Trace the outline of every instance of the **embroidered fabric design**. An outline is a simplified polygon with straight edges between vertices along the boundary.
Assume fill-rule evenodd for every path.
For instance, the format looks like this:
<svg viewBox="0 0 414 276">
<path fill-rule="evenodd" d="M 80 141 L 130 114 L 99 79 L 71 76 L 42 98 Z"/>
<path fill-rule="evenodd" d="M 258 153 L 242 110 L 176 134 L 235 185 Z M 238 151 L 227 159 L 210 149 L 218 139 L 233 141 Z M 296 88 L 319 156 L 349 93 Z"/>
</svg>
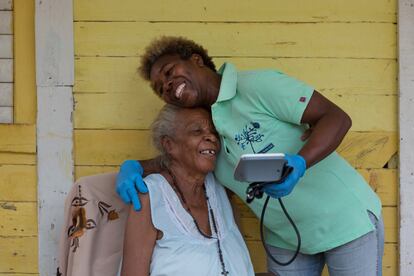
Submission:
<svg viewBox="0 0 414 276">
<path fill-rule="evenodd" d="M 115 209 L 109 209 L 113 206 L 109 204 L 102 201 L 99 201 L 98 204 L 98 206 L 101 216 L 107 215 L 107 220 L 115 220 L 119 218 L 119 216 Z"/>
<path fill-rule="evenodd" d="M 88 219 L 87 216 L 85 207 L 90 201 L 86 198 L 82 196 L 82 189 L 81 185 L 78 185 L 78 193 L 72 200 L 71 206 L 73 207 L 72 216 L 72 225 L 70 225 L 67 231 L 67 235 L 72 241 L 70 247 L 73 247 L 72 251 L 75 252 L 80 245 L 80 237 L 84 235 L 87 230 L 93 229 L 97 227 L 96 221 L 92 219 Z M 112 205 L 109 204 L 99 200 L 97 206 L 102 217 L 106 214 L 108 222 L 119 218 L 119 214 L 115 209 L 111 209 Z"/>
<path fill-rule="evenodd" d="M 82 198 L 81 187 L 82 186 L 78 185 L 78 195 L 74 197 L 70 206 L 74 207 L 72 214 L 72 225 L 68 229 L 67 234 L 68 232 L 68 237 L 72 239 L 71 247 L 73 247 L 73 252 L 75 252 L 79 246 L 79 238 L 88 230 L 96 228 L 96 223 L 94 220 L 86 218 L 86 211 L 84 207 L 89 201 L 89 200 L 83 197 Z"/>
<path fill-rule="evenodd" d="M 235 134 L 234 138 L 238 146 L 239 145 L 244 151 L 249 144 L 251 148 L 253 153 L 256 153 L 255 149 L 253 146 L 254 143 L 257 143 L 262 142 L 262 138 L 264 137 L 264 134 L 259 133 L 260 123 L 256 122 L 251 122 L 250 124 L 246 125 L 240 133 Z"/>
</svg>

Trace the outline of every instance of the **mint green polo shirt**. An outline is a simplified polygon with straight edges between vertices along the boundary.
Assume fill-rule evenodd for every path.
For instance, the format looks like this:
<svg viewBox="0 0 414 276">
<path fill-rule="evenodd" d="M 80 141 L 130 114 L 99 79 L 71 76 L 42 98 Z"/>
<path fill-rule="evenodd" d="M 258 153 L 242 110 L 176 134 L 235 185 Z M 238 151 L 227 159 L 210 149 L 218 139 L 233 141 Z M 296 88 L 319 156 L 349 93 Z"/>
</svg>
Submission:
<svg viewBox="0 0 414 276">
<path fill-rule="evenodd" d="M 220 135 L 221 147 L 215 171 L 216 178 L 245 201 L 245 193 L 248 183 L 240 182 L 233 179 L 234 169 L 240 156 L 245 153 L 283 153 L 296 154 L 305 144 L 300 138 L 306 127 L 300 123 L 304 111 L 313 93 L 313 88 L 280 72 L 273 70 L 245 71 L 237 72 L 233 64 L 225 63 L 221 69 L 222 79 L 218 98 L 211 108 L 214 125 Z M 357 171 L 335 152 L 307 170 L 290 195 L 283 198 L 286 208 L 298 227 L 302 240 L 301 253 L 313 254 L 331 249 L 351 241 L 375 229 L 368 216 L 368 210 L 378 217 L 381 217 L 381 203 L 378 197 Z M 296 249 L 297 239 L 294 231 L 281 209 L 277 200 L 270 199 L 264 222 L 266 229 L 265 241 L 271 245 L 292 250 Z M 255 199 L 249 206 L 259 218 L 265 199 Z"/>
</svg>

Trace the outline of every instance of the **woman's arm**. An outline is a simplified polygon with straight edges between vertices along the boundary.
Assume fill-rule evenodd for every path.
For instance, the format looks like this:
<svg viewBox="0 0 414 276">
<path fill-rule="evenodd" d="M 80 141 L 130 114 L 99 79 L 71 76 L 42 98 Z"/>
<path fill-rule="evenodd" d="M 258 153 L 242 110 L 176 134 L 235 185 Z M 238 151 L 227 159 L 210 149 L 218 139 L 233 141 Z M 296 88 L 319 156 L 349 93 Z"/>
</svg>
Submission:
<svg viewBox="0 0 414 276">
<path fill-rule="evenodd" d="M 293 170 L 283 182 L 275 185 L 267 185 L 264 190 L 268 195 L 274 198 L 280 198 L 289 194 L 304 174 L 306 169 L 312 166 L 323 159 L 337 148 L 351 126 L 351 119 L 344 111 L 324 97 L 315 90 L 302 116 L 301 121 L 302 124 L 309 124 L 313 128 L 311 132 L 305 134 L 301 139 L 308 138 L 306 143 L 296 155 L 285 155 L 289 166 L 293 167 Z"/>
<path fill-rule="evenodd" d="M 130 209 L 125 232 L 124 247 L 123 251 L 122 276 L 148 276 L 150 271 L 150 263 L 157 236 L 157 231 L 152 223 L 151 216 L 150 203 L 148 194 L 139 194 L 140 199 L 142 206 L 142 210 L 139 212 L 135 212 L 133 208 Z"/>
<path fill-rule="evenodd" d="M 335 150 L 339 145 L 347 132 L 351 126 L 352 122 L 349 116 L 340 108 L 316 91 L 315 90 L 302 117 L 301 123 L 312 125 L 312 130 L 306 143 L 298 154 L 302 156 L 306 161 L 307 168 L 308 168 L 320 161 Z"/>
<path fill-rule="evenodd" d="M 160 160 L 160 156 L 154 157 L 156 158 L 145 160 L 139 160 L 139 161 L 143 168 L 143 172 L 142 176 L 146 176 L 150 174 L 156 173 L 160 173 L 162 169 Z"/>
</svg>

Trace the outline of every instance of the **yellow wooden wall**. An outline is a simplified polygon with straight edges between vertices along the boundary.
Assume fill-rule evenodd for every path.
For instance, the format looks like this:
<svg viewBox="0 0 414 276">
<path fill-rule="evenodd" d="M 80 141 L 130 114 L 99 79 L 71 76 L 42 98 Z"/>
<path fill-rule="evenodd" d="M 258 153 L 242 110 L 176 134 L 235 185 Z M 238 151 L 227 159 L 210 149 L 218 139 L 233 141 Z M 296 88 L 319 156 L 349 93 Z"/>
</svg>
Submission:
<svg viewBox="0 0 414 276">
<path fill-rule="evenodd" d="M 224 61 L 230 61 L 241 69 L 270 67 L 279 69 L 311 84 L 349 113 L 353 120 L 353 127 L 338 151 L 361 172 L 380 196 L 383 202 L 386 233 L 385 257 L 383 268 L 385 276 L 397 276 L 397 223 L 397 180 L 396 161 L 397 143 L 396 0 L 359 0 L 337 1 L 324 0 L 302 1 L 265 0 L 261 1 L 238 0 L 228 1 L 213 0 L 197 1 L 180 0 L 176 1 L 146 1 L 74 0 L 75 59 L 74 114 L 75 172 L 76 177 L 115 169 L 122 160 L 132 158 L 140 159 L 154 156 L 154 150 L 150 147 L 148 127 L 162 104 L 152 93 L 149 87 L 136 73 L 140 54 L 151 39 L 160 35 L 182 35 L 193 39 L 206 47 L 218 66 Z M 265 271 L 265 258 L 259 241 L 258 224 L 251 212 L 237 199 L 232 199 L 242 212 L 242 231 L 249 247 L 256 271 Z"/>
<path fill-rule="evenodd" d="M 11 275 L 15 276 L 36 275 L 38 271 L 37 259 L 38 254 L 37 245 L 37 224 L 36 163 L 36 102 L 34 30 L 34 0 L 14 0 L 13 6 L 14 54 L 14 124 L 0 124 L 0 275 Z"/>
</svg>

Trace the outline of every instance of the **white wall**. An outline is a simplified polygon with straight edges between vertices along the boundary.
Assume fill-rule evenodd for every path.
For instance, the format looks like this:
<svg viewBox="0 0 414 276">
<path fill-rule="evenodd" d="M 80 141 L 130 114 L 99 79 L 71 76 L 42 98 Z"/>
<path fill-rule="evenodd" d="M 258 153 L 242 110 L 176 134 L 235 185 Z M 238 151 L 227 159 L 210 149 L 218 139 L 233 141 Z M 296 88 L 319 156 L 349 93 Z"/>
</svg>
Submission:
<svg viewBox="0 0 414 276">
<path fill-rule="evenodd" d="M 399 119 L 400 141 L 400 245 L 400 276 L 410 276 L 414 275 L 414 0 L 400 0 L 399 3 L 399 92 Z"/>
</svg>

